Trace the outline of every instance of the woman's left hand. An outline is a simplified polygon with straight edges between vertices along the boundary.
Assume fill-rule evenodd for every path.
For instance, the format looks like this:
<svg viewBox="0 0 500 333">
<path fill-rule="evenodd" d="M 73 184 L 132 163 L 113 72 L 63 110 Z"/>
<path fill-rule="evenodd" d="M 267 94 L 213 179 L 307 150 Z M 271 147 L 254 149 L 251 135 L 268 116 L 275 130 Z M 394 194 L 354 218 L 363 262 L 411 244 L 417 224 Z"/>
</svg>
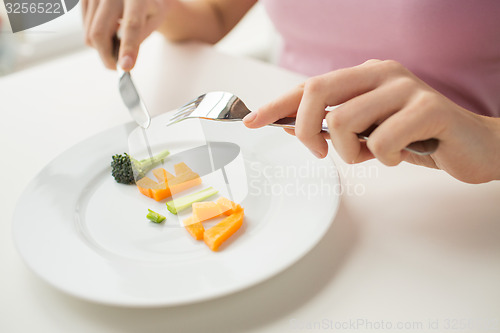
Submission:
<svg viewBox="0 0 500 333">
<path fill-rule="evenodd" d="M 331 72 L 308 80 L 285 95 L 263 107 L 245 118 L 244 124 L 251 128 L 261 127 L 284 117 L 296 115 L 296 131 L 287 131 L 295 135 L 319 158 L 325 157 L 328 152 L 327 138 L 331 138 L 333 145 L 341 157 L 348 163 L 358 163 L 375 157 L 386 165 L 393 166 L 405 161 L 429 167 L 442 169 L 463 182 L 478 183 L 500 178 L 500 119 L 477 115 L 459 106 L 432 88 L 401 65 L 394 61 L 369 60 L 361 65 Z M 438 150 L 429 156 L 418 156 L 403 150 L 409 143 L 436 137 L 440 142 Z M 356 136 L 374 124 L 378 125 L 365 143 Z M 321 131 L 321 124 L 326 117 L 330 134 Z M 334 111 L 325 111 L 325 107 L 339 105 Z"/>
</svg>

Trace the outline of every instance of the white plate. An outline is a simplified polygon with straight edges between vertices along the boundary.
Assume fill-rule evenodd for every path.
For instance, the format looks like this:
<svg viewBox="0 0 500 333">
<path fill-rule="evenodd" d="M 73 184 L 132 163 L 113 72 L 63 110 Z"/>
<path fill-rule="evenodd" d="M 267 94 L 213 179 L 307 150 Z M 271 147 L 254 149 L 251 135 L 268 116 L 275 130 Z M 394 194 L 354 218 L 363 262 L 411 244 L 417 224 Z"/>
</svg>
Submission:
<svg viewBox="0 0 500 333">
<path fill-rule="evenodd" d="M 13 232 L 17 248 L 29 267 L 43 279 L 55 287 L 74 296 L 95 302 L 123 306 L 168 306 L 191 303 L 223 296 L 254 285 L 275 275 L 293 264 L 317 244 L 332 223 L 339 204 L 339 176 L 331 159 L 317 160 L 294 138 L 275 128 L 248 130 L 240 123 L 203 122 L 204 133 L 210 140 L 232 142 L 240 146 L 247 176 L 232 191 L 242 188 L 248 193 L 242 201 L 245 212 L 244 226 L 224 244 L 219 252 L 211 252 L 206 245 L 191 238 L 173 215 L 169 215 L 166 223 L 156 225 L 144 219 L 148 208 L 166 212 L 164 203 L 158 203 L 140 194 L 134 186 L 117 184 L 110 175 L 110 161 L 113 154 L 127 151 L 127 138 L 132 129 L 131 125 L 117 127 L 95 136 L 73 147 L 55 159 L 40 172 L 25 190 L 18 203 L 14 217 Z M 200 121 L 190 120 L 168 129 L 179 140 L 167 143 L 173 150 L 182 140 L 192 139 L 194 133 L 199 133 Z"/>
</svg>

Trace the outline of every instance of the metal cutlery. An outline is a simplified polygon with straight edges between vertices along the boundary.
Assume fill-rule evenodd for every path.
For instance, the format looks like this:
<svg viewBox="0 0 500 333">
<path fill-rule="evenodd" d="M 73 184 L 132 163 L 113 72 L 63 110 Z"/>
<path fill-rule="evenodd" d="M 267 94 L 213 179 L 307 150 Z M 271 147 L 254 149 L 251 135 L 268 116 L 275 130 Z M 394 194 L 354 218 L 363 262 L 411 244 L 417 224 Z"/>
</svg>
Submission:
<svg viewBox="0 0 500 333">
<path fill-rule="evenodd" d="M 140 126 L 144 128 L 148 128 L 151 122 L 151 118 L 145 104 L 140 96 L 132 79 L 130 72 L 125 72 L 117 66 L 117 68 L 119 79 L 119 89 L 123 102 L 128 109 L 132 117 L 137 123 Z M 116 61 L 118 59 L 118 53 L 120 45 L 120 39 L 115 35 L 112 40 L 113 46 L 113 55 Z"/>
</svg>

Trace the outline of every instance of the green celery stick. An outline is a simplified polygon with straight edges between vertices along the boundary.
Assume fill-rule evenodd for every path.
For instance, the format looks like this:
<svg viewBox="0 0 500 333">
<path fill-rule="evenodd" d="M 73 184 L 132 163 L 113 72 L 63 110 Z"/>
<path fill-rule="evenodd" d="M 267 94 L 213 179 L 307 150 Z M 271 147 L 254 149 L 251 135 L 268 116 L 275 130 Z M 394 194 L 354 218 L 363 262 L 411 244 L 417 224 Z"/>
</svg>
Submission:
<svg viewBox="0 0 500 333">
<path fill-rule="evenodd" d="M 155 223 L 160 223 L 166 219 L 166 217 L 159 214 L 149 209 L 148 208 L 148 213 L 146 217 L 151 221 Z"/>
<path fill-rule="evenodd" d="M 171 200 L 166 203 L 168 209 L 172 214 L 176 214 L 179 212 L 188 208 L 195 202 L 202 201 L 218 193 L 219 192 L 212 187 L 210 187 L 195 193 Z"/>
</svg>

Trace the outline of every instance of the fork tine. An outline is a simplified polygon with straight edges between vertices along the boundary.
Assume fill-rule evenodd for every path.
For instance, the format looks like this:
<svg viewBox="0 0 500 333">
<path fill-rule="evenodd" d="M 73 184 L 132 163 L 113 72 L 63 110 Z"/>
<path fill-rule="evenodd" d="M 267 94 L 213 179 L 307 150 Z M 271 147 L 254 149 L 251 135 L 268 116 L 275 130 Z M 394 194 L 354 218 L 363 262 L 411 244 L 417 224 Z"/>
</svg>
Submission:
<svg viewBox="0 0 500 333">
<path fill-rule="evenodd" d="M 193 103 L 190 103 L 190 105 L 186 105 L 177 110 L 172 117 L 171 117 L 166 126 L 169 126 L 175 123 L 183 120 L 189 118 L 189 115 L 196 109 L 197 105 Z"/>
<path fill-rule="evenodd" d="M 175 113 L 170 119 L 171 120 L 175 120 L 177 119 L 186 117 L 190 115 L 196 108 L 196 107 L 197 106 L 193 105 L 188 108 L 186 108 Z"/>
<path fill-rule="evenodd" d="M 167 127 L 172 125 L 185 119 L 186 118 L 182 118 L 178 120 L 171 120 L 167 122 L 165 126 Z"/>
<path fill-rule="evenodd" d="M 182 114 L 180 114 L 173 116 L 169 119 L 169 123 L 173 123 L 190 118 L 194 118 L 190 116 L 196 108 L 192 108 L 191 110 L 187 110 Z"/>
<path fill-rule="evenodd" d="M 191 108 L 195 105 L 194 102 L 191 102 L 179 108 L 175 111 L 174 116 L 176 116 L 183 113 L 188 110 L 193 109 Z"/>
<path fill-rule="evenodd" d="M 226 112 L 230 111 L 229 107 L 234 104 L 234 98 L 237 97 L 230 93 L 220 92 L 212 92 L 201 95 L 176 110 L 165 126 L 169 126 L 175 123 L 191 118 L 200 118 L 216 120 L 220 120 L 237 119 L 224 116 L 220 113 L 212 116 L 209 113 L 214 111 L 217 112 L 218 108 L 222 108 L 218 111 L 222 112 L 224 109 Z M 230 101 L 231 105 L 229 105 Z"/>
<path fill-rule="evenodd" d="M 187 110 L 191 110 L 194 106 L 194 109 L 204 97 L 206 95 L 202 95 L 178 108 L 174 114 L 174 116 L 176 116 L 181 113 L 182 113 Z"/>
<path fill-rule="evenodd" d="M 197 97 L 197 98 L 192 101 L 196 104 L 205 98 L 206 94 L 203 94 Z"/>
<path fill-rule="evenodd" d="M 177 117 L 177 116 L 185 114 L 185 113 L 190 111 L 194 108 L 194 104 L 190 105 L 187 105 L 183 107 L 178 109 L 173 115 L 173 117 Z"/>
<path fill-rule="evenodd" d="M 195 99 L 176 110 L 174 114 L 172 116 L 167 124 L 167 126 L 169 126 L 174 123 L 185 119 L 188 118 L 191 113 L 196 109 L 200 102 L 205 96 L 205 94 L 199 96 Z"/>
<path fill-rule="evenodd" d="M 185 104 L 183 107 L 185 107 L 189 105 L 194 105 L 192 104 L 196 105 L 197 104 L 204 98 L 206 94 L 202 94 L 204 95 L 201 95 Z"/>
</svg>

